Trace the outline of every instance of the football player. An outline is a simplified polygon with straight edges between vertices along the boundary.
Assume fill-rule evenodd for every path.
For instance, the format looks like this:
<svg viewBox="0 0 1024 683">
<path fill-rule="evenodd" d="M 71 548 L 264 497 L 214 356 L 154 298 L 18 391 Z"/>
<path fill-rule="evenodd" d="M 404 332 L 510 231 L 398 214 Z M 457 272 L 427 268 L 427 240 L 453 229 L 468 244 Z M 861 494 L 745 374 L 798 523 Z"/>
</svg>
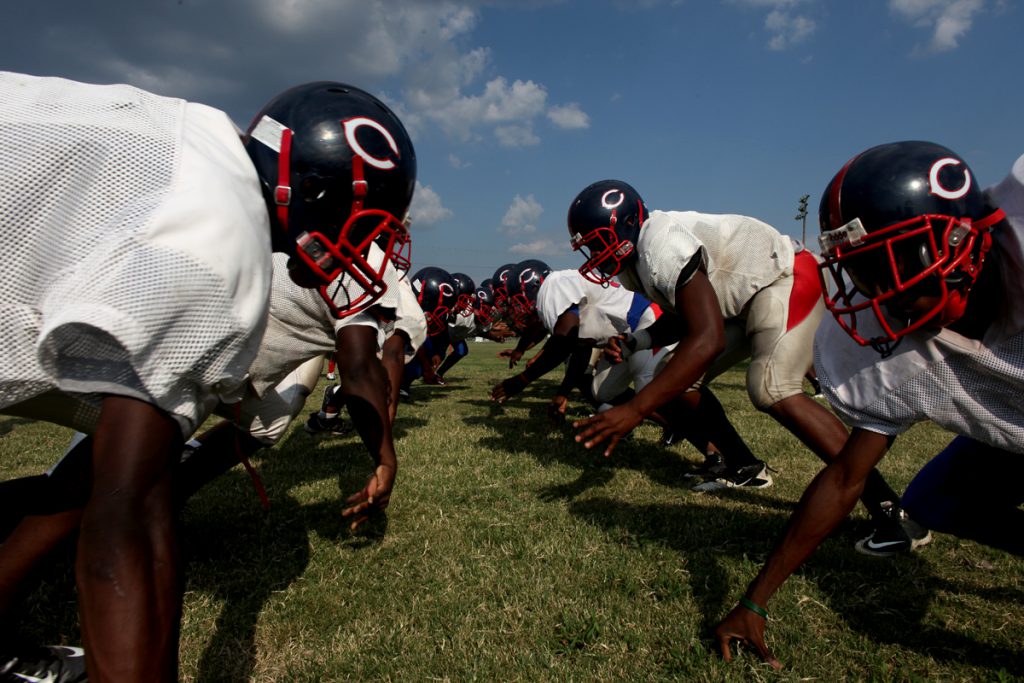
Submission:
<svg viewBox="0 0 1024 683">
<path fill-rule="evenodd" d="M 516 327 L 525 330 L 539 328 L 550 335 L 541 351 L 523 372 L 496 385 L 491 394 L 493 400 L 502 403 L 521 392 L 528 384 L 568 360 L 564 378 L 549 406 L 549 414 L 555 422 L 564 417 L 569 396 L 573 388 L 580 388 L 585 397 L 596 406 L 596 397 L 601 396 L 600 402 L 612 401 L 622 391 L 611 391 L 611 387 L 620 383 L 604 375 L 604 381 L 591 386 L 593 377 L 592 350 L 620 332 L 631 331 L 643 323 L 650 324 L 654 318 L 654 310 L 646 299 L 634 295 L 615 285 L 606 288 L 587 282 L 574 270 L 548 272 L 546 265 L 541 269 L 512 270 L 509 301 Z M 626 369 L 629 365 L 620 365 L 615 369 Z M 638 360 L 645 354 L 638 354 Z"/>
<path fill-rule="evenodd" d="M 361 299 L 344 301 L 346 310 L 356 314 L 383 295 L 386 264 L 401 258 L 407 239 L 402 222 L 415 184 L 415 154 L 402 124 L 380 101 L 355 87 L 323 82 L 296 87 L 271 100 L 242 137 L 223 111 L 121 85 L 103 86 L 5 73 L 0 74 L 0 135 L 8 142 L 0 172 L 0 206 L 5 286 L 0 298 L 0 330 L 5 350 L 0 375 L 0 412 L 60 423 L 93 434 L 90 466 L 93 486 L 81 520 L 76 568 L 82 626 L 90 681 L 176 681 L 181 590 L 171 487 L 184 441 L 222 396 L 237 396 L 264 329 L 271 278 L 270 249 L 290 255 L 290 275 L 298 284 L 323 290 L 343 271 L 360 283 Z M 371 262 L 369 244 L 376 244 L 382 256 Z M 330 137 L 313 133 L 326 127 L 334 131 Z"/>
<path fill-rule="evenodd" d="M 564 419 L 571 391 L 575 386 L 595 408 L 602 411 L 629 399 L 648 384 L 674 348 L 674 344 L 658 349 L 645 349 L 610 359 L 599 353 L 596 361 L 591 351 L 605 346 L 611 340 L 649 328 L 661 317 L 661 309 L 640 294 L 629 291 L 613 281 L 604 286 L 587 280 L 576 269 L 551 272 L 539 287 L 523 286 L 517 288 L 522 292 L 509 297 L 520 326 L 528 329 L 539 321 L 551 335 L 537 358 L 522 374 L 505 380 L 494 388 L 491 398 L 501 402 L 518 393 L 532 381 L 568 359 L 565 375 L 549 406 L 549 417 L 556 423 Z M 721 450 L 749 449 L 734 429 L 727 436 L 719 435 L 719 444 L 712 443 L 709 437 L 681 406 L 670 402 L 648 417 L 691 442 L 707 458 L 700 472 L 706 473 L 725 466 Z M 517 287 L 513 281 L 509 291 Z"/>
<path fill-rule="evenodd" d="M 813 335 L 825 310 L 814 256 L 765 223 L 751 217 L 680 211 L 649 211 L 636 190 L 620 180 L 604 180 L 589 185 L 571 202 L 567 219 L 572 247 L 588 255 L 580 273 L 601 284 L 616 276 L 629 289 L 644 293 L 676 317 L 663 316 L 656 325 L 627 337 L 621 345 L 628 352 L 678 341 L 674 354 L 653 380 L 630 401 L 575 425 L 581 430 L 576 438 L 590 448 L 607 440 L 606 453 L 612 451 L 620 438 L 654 410 L 677 396 L 695 413 L 691 422 L 709 431 L 711 443 L 720 444 L 733 429 L 721 406 L 699 388 L 746 357 L 751 358 L 745 383 L 752 402 L 791 431 L 827 463 L 837 455 L 848 434 L 839 419 L 802 391 L 803 376 L 812 364 Z M 738 458 L 700 487 L 761 486 L 770 479 L 766 463 L 739 449 L 723 449 L 723 456 Z M 872 516 L 883 518 L 898 498 L 876 471 L 864 501 Z"/>
<path fill-rule="evenodd" d="M 393 313 L 382 317 L 384 341 L 379 355 L 388 379 L 388 414 L 391 425 L 395 422 L 399 400 L 399 393 L 406 365 L 414 360 L 417 352 L 426 339 L 427 322 L 406 275 L 402 274 L 395 288 L 397 302 Z M 310 414 L 304 428 L 309 434 L 344 434 L 351 430 L 350 426 L 342 421 L 340 413 L 345 404 L 345 394 L 340 391 L 340 385 L 331 385 L 325 391 L 320 410 Z"/>
<path fill-rule="evenodd" d="M 966 162 L 947 147 L 928 142 L 908 141 L 875 146 L 859 154 L 844 165 L 827 186 L 820 204 L 822 276 L 835 284 L 826 300 L 833 317 L 822 324 L 815 342 L 815 364 L 824 395 L 854 429 L 838 457 L 812 480 L 773 552 L 736 607 L 717 625 L 716 634 L 722 656 L 728 661 L 732 640 L 744 642 L 775 667 L 781 666 L 763 642 L 768 598 L 850 512 L 869 475 L 897 437 L 917 421 L 930 420 L 959 435 L 913 479 L 902 500 L 907 512 L 933 528 L 1024 555 L 1024 541 L 1019 533 L 1024 497 L 1016 473 L 1024 474 L 1024 414 L 1018 397 L 1024 384 L 1024 306 L 1024 158 L 1018 158 L 1007 178 L 984 193 Z M 864 541 L 885 548 L 879 531 Z"/>
<path fill-rule="evenodd" d="M 487 278 L 477 287 L 474 298 L 473 309 L 474 322 L 476 327 L 475 334 L 500 343 L 505 342 L 512 333 L 506 324 L 502 321 L 501 317 L 494 304 L 495 299 L 491 279 Z"/>
<path fill-rule="evenodd" d="M 342 515 L 350 518 L 352 530 L 388 506 L 396 469 L 387 466 L 396 461 L 391 434 L 392 421 L 384 408 L 388 401 L 385 376 L 377 355 L 385 319 L 395 319 L 403 284 L 392 266 L 385 278 L 389 288 L 373 307 L 357 315 L 335 318 L 317 292 L 296 286 L 288 276 L 287 256 L 276 253 L 268 328 L 250 372 L 245 395 L 240 403 L 219 406 L 214 412 L 228 418 L 186 445 L 173 490 L 175 505 L 179 509 L 194 492 L 241 461 L 252 475 L 266 506 L 266 495 L 248 460 L 258 449 L 275 445 L 304 406 L 308 396 L 319 379 L 324 351 L 336 349 L 342 381 L 336 393 L 349 407 L 357 429 L 378 466 L 365 488 L 349 497 Z M 82 439 L 46 475 L 0 483 L 0 578 L 0 616 L 6 613 L 29 572 L 46 553 L 76 530 L 88 492 L 91 439 Z M 23 520 L 9 532 L 13 521 Z M 351 283 L 345 291 L 355 291 Z"/>
<path fill-rule="evenodd" d="M 456 284 L 451 275 L 443 269 L 436 267 L 425 267 L 415 273 L 409 282 L 427 322 L 427 338 L 418 350 L 412 360 L 406 363 L 401 388 L 402 398 L 409 399 L 411 383 L 421 377 L 426 384 L 441 385 L 445 384 L 435 371 L 441 361 L 441 355 L 449 344 L 448 331 L 453 309 L 457 302 Z"/>
<path fill-rule="evenodd" d="M 476 286 L 472 279 L 465 273 L 456 272 L 451 274 L 455 284 L 457 298 L 448 322 L 448 338 L 449 346 L 442 355 L 442 360 L 436 371 L 438 377 L 443 383 L 445 374 L 457 363 L 467 355 L 469 350 L 467 339 L 475 334 L 477 330 L 474 312 L 474 306 Z"/>
</svg>

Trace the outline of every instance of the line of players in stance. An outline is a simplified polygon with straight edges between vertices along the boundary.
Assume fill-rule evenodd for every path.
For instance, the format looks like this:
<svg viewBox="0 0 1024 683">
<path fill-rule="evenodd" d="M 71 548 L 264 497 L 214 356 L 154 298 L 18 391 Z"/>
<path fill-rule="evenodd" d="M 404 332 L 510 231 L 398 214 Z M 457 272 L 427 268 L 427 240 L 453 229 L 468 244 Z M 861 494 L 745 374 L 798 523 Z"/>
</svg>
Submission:
<svg viewBox="0 0 1024 683">
<path fill-rule="evenodd" d="M 478 288 L 466 276 L 428 267 L 409 278 L 409 209 L 416 173 L 413 145 L 399 119 L 375 97 L 342 83 L 312 83 L 274 97 L 241 136 L 220 111 L 131 89 L 0 73 L 5 135 L 11 139 L 0 199 L 4 245 L 0 260 L 10 277 L 0 301 L 7 356 L 0 365 L 0 411 L 70 426 L 82 432 L 50 473 L 0 483 L 0 616 L 8 627 L 12 606 L 37 563 L 61 540 L 78 534 L 77 576 L 85 653 L 64 648 L 0 653 L 0 677 L 25 680 L 92 680 L 175 680 L 182 597 L 174 517 L 190 494 L 215 476 L 281 438 L 319 379 L 324 354 L 334 354 L 341 381 L 306 423 L 307 431 L 340 431 L 342 403 L 376 465 L 365 487 L 348 498 L 344 514 L 355 528 L 387 507 L 398 470 L 392 432 L 400 395 L 417 378 L 436 384 L 465 353 L 468 335 L 520 336 L 509 367 L 546 337 L 542 351 L 490 394 L 500 403 L 564 362 L 568 369 L 549 406 L 552 419 L 564 418 L 570 392 L 577 388 L 598 410 L 575 424 L 577 442 L 608 454 L 645 418 L 706 454 L 698 489 L 771 486 L 771 469 L 745 445 L 709 386 L 716 376 L 746 357 L 750 400 L 795 435 L 827 465 L 813 480 L 765 566 L 715 631 L 724 658 L 737 639 L 778 667 L 763 638 L 769 597 L 861 499 L 876 525 L 857 550 L 883 557 L 930 541 L 929 527 L 1021 553 L 1021 535 L 1001 533 L 989 520 L 1019 523 L 1024 417 L 1016 400 L 1024 373 L 1023 298 L 1024 157 L 1000 183 L 983 192 L 964 160 L 942 145 L 913 141 L 874 146 L 847 161 L 824 190 L 820 210 L 820 257 L 753 217 L 649 209 L 635 188 L 618 179 L 592 183 L 571 200 L 567 219 L 570 244 L 586 258 L 581 269 L 554 272 L 536 259 L 504 266 Z M 898 434 L 927 418 L 961 435 L 923 470 L 901 498 L 874 468 Z M 847 424 L 802 391 L 812 364 L 829 403 Z M 981 457 L 1004 473 L 999 482 L 973 474 Z M 226 420 L 186 442 L 211 413 Z M 82 187 L 105 191 L 104 202 L 82 201 Z"/>
</svg>

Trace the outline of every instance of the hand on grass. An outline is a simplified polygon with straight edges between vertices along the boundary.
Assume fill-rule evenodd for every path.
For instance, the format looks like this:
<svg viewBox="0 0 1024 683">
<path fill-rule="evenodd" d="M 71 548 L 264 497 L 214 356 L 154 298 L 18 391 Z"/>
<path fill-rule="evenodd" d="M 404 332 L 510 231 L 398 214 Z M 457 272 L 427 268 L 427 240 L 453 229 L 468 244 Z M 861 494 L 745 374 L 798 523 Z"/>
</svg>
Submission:
<svg viewBox="0 0 1024 683">
<path fill-rule="evenodd" d="M 502 404 L 512 397 L 520 393 L 528 383 L 522 375 L 517 375 L 503 381 L 495 386 L 492 390 L 491 395 L 492 400 Z"/>
<path fill-rule="evenodd" d="M 722 658 L 727 662 L 732 660 L 731 644 L 734 640 L 754 649 L 760 658 L 777 670 L 782 668 L 782 664 L 773 656 L 764 641 L 765 619 L 743 606 L 737 604 L 715 628 L 714 635 Z"/>
<path fill-rule="evenodd" d="M 568 404 L 568 400 L 566 396 L 556 395 L 549 404 L 547 411 L 549 419 L 553 425 L 558 425 L 564 422 Z"/>
<path fill-rule="evenodd" d="M 582 442 L 587 449 L 607 440 L 608 444 L 604 452 L 605 457 L 610 456 L 621 439 L 643 421 L 643 416 L 627 403 L 612 408 L 587 419 L 574 422 L 573 427 L 581 431 L 575 436 L 575 442 Z"/>
<path fill-rule="evenodd" d="M 365 487 L 360 491 L 347 498 L 346 503 L 350 505 L 342 511 L 342 517 L 351 517 L 350 529 L 355 530 L 372 516 L 383 512 L 389 504 L 396 473 L 395 467 L 387 465 L 379 465 L 369 478 Z"/>
</svg>

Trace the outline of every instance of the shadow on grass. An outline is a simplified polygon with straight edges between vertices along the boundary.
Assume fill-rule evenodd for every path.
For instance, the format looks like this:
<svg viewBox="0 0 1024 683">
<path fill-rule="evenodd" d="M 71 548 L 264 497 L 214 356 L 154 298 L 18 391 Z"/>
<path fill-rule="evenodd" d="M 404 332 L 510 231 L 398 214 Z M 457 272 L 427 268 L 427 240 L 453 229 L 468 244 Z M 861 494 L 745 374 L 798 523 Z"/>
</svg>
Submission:
<svg viewBox="0 0 1024 683">
<path fill-rule="evenodd" d="M 692 477 L 704 462 L 687 443 L 666 447 L 638 433 L 620 443 L 611 456 L 605 458 L 602 448 L 587 449 L 573 439 L 576 431 L 572 426 L 572 420 L 585 418 L 589 413 L 574 415 L 559 425 L 552 425 L 548 418 L 546 396 L 539 400 L 529 396 L 517 396 L 515 409 L 490 402 L 474 402 L 490 409 L 488 415 L 463 416 L 463 421 L 470 426 L 484 425 L 490 427 L 494 435 L 481 438 L 478 443 L 482 449 L 515 453 L 531 457 L 544 467 L 554 464 L 568 465 L 580 469 L 580 476 L 576 481 L 550 487 L 539 492 L 539 496 L 545 501 L 579 496 L 587 490 L 610 483 L 616 470 L 639 471 L 659 485 L 688 491 L 701 480 Z M 771 493 L 733 489 L 726 492 L 729 498 L 744 500 L 763 507 L 789 512 L 796 506 L 793 501 L 781 499 Z M 523 417 L 524 408 L 529 415 Z"/>
<path fill-rule="evenodd" d="M 6 435 L 18 426 L 32 424 L 38 421 L 37 420 L 4 415 L 0 421 L 0 436 Z"/>
<path fill-rule="evenodd" d="M 1024 675 L 1024 662 L 1017 651 L 988 644 L 964 635 L 923 623 L 930 604 L 939 592 L 972 593 L 987 599 L 1014 602 L 1005 592 L 936 577 L 926 553 L 884 561 L 861 556 L 852 551 L 852 538 L 845 535 L 822 546 L 800 570 L 802 576 L 818 584 L 832 609 L 851 627 L 877 643 L 898 645 L 937 660 L 971 665 L 991 670 L 1002 668 L 1014 675 Z M 751 564 L 751 578 L 770 551 L 788 516 L 682 503 L 675 505 L 648 505 L 624 503 L 621 499 L 592 498 L 570 503 L 569 512 L 602 529 L 631 547 L 653 542 L 680 553 L 690 577 L 689 588 L 700 611 L 702 632 L 710 654 L 715 648 L 709 633 L 734 604 L 738 592 L 728 579 L 730 569 L 722 564 L 722 557 Z M 785 652 L 775 652 L 784 659 Z"/>
<path fill-rule="evenodd" d="M 341 514 L 346 497 L 363 488 L 373 464 L 357 435 L 321 442 L 295 430 L 278 448 L 261 452 L 257 467 L 271 499 L 270 510 L 262 510 L 248 475 L 238 466 L 212 481 L 191 497 L 182 516 L 180 537 L 186 600 L 211 601 L 216 612 L 214 630 L 198 659 L 196 679 L 202 681 L 249 681 L 252 676 L 256 659 L 255 637 L 258 618 L 275 592 L 284 590 L 305 572 L 310 558 L 310 532 L 338 542 L 353 553 L 380 542 L 387 530 L 386 515 L 372 521 L 364 532 L 351 533 Z M 80 643 L 74 583 L 74 543 L 52 555 L 39 573 L 40 583 L 15 614 L 18 637 L 28 643 Z M 336 480 L 338 497 L 308 505 L 301 505 L 289 491 L 300 485 L 319 480 Z"/>
<path fill-rule="evenodd" d="M 259 616 L 274 593 L 284 590 L 304 573 L 309 561 L 310 533 L 339 542 L 354 551 L 380 542 L 387 530 L 386 515 L 367 524 L 368 529 L 352 534 L 341 514 L 348 496 L 362 489 L 374 465 L 356 433 L 339 439 L 314 439 L 295 429 L 277 448 L 262 452 L 258 467 L 272 504 L 265 513 L 259 505 L 248 476 L 237 467 L 209 485 L 190 499 L 185 528 L 188 590 L 212 596 L 223 603 L 218 614 L 214 631 L 199 660 L 197 680 L 250 681 L 256 660 L 255 634 Z M 306 505 L 300 504 L 288 491 L 309 482 L 337 479 L 338 498 Z"/>
</svg>

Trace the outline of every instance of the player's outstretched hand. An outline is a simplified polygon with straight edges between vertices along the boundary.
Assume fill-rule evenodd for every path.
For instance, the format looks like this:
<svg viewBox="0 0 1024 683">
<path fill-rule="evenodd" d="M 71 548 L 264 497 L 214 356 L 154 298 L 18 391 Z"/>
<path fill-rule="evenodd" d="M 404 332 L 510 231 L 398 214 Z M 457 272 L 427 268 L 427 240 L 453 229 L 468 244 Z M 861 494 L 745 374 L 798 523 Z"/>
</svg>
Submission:
<svg viewBox="0 0 1024 683">
<path fill-rule="evenodd" d="M 350 529 L 355 530 L 372 516 L 382 512 L 387 508 L 395 479 L 396 471 L 394 467 L 387 465 L 379 465 L 369 478 L 365 487 L 360 491 L 347 498 L 346 502 L 349 506 L 342 511 L 342 517 L 351 518 Z"/>
<path fill-rule="evenodd" d="M 501 404 L 505 402 L 510 398 L 520 393 L 525 387 L 527 383 L 525 379 L 522 375 L 517 375 L 503 381 L 495 386 L 492 390 L 491 395 L 491 399 Z"/>
<path fill-rule="evenodd" d="M 553 425 L 558 425 L 564 422 L 568 404 L 567 396 L 555 395 L 548 406 L 547 411 L 549 419 Z"/>
<path fill-rule="evenodd" d="M 731 645 L 734 640 L 754 649 L 760 658 L 776 669 L 781 669 L 782 665 L 773 655 L 766 645 L 764 639 L 765 619 L 745 607 L 737 605 L 718 625 L 715 629 L 714 634 L 721 656 L 727 662 L 732 660 Z"/>
<path fill-rule="evenodd" d="M 643 416 L 627 403 L 615 407 L 586 419 L 574 422 L 573 427 L 580 430 L 575 437 L 575 442 L 582 442 L 588 449 L 607 440 L 608 444 L 604 452 L 605 457 L 610 456 L 621 439 L 643 421 Z"/>
</svg>

